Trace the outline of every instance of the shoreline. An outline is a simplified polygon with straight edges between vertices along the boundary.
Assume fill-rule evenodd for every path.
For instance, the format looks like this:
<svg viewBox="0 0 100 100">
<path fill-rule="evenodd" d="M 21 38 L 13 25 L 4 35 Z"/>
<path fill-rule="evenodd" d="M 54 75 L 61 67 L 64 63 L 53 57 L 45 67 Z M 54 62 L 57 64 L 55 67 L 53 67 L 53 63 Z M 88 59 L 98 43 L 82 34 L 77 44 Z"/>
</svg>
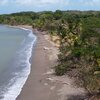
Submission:
<svg viewBox="0 0 100 100">
<path fill-rule="evenodd" d="M 26 37 L 24 37 L 24 40 L 22 39 L 21 43 L 19 43 L 20 46 L 19 47 L 16 51 L 13 57 L 14 59 L 14 63 L 11 63 L 11 66 L 15 66 L 16 67 L 12 68 L 14 70 L 8 70 L 10 71 L 8 72 L 12 74 L 6 74 L 9 76 L 11 75 L 13 76 L 9 77 L 9 82 L 7 82 L 7 85 L 5 85 L 6 90 L 3 94 L 2 92 L 2 96 L 0 100 L 15 100 L 20 93 L 22 88 L 26 82 L 27 79 L 30 73 L 31 68 L 30 64 L 31 65 L 30 59 L 31 59 L 33 49 L 32 49 L 34 44 L 36 41 L 36 36 L 34 35 L 33 34 L 32 30 L 28 29 L 25 29 L 21 27 L 16 27 L 14 26 L 16 28 L 24 30 L 29 30 L 27 35 L 27 33 L 26 32 Z M 7 28 L 12 27 L 13 29 L 13 26 L 11 26 L 4 25 L 5 28 L 7 26 Z M 22 68 L 22 69 L 17 70 L 18 68 Z M 25 63 L 24 68 L 23 67 L 23 63 L 24 65 Z M 20 54 L 22 53 L 23 55 Z M 16 58 L 16 62 L 15 60 Z M 0 95 L 1 96 L 1 93 Z"/>
<path fill-rule="evenodd" d="M 49 72 L 49 69 L 54 62 L 53 63 L 49 61 L 49 56 L 48 58 L 47 52 L 49 53 L 51 53 L 47 51 L 50 51 L 46 49 L 50 47 L 51 46 L 52 48 L 52 44 L 51 44 L 46 40 L 45 39 L 42 34 L 39 34 L 41 33 L 35 30 L 33 30 L 33 34 L 34 32 L 38 39 L 36 46 L 33 48 L 35 50 L 31 53 L 34 53 L 32 54 L 32 58 L 31 62 L 32 60 L 31 72 L 24 86 L 23 86 L 21 94 L 18 96 L 16 100 L 33 100 L 33 96 L 34 98 L 34 100 L 40 100 L 42 96 L 43 98 L 47 92 L 48 95 L 47 91 L 50 91 L 46 89 L 44 89 L 46 84 L 47 83 L 43 84 L 40 84 L 43 82 L 41 82 L 43 78 L 44 78 L 46 77 L 42 74 L 45 74 L 48 70 Z M 35 93 L 35 92 L 40 92 L 41 95 L 41 92 L 43 89 L 42 95 L 39 97 L 37 93 Z M 43 100 L 49 100 L 49 95 L 45 97 L 48 98 Z M 41 66 L 43 68 L 38 67 L 37 69 L 37 66 Z M 38 89 L 35 88 L 39 87 L 38 88 Z M 40 88 L 41 91 L 39 91 Z M 33 92 L 34 92 L 34 94 L 32 94 Z M 45 42 L 45 46 L 44 44 Z M 49 64 L 50 66 L 48 66 Z"/>
<path fill-rule="evenodd" d="M 20 25 L 19 25 L 17 26 L 9 26 L 7 27 L 17 28 L 22 30 L 29 31 L 28 33 L 29 37 L 34 37 L 34 42 L 32 44 L 32 49 L 31 54 L 29 58 L 29 61 L 28 61 L 30 65 L 29 68 L 30 70 L 26 80 L 25 81 L 25 82 L 22 87 L 23 88 L 19 88 L 21 89 L 19 95 L 17 95 L 16 99 L 14 100 L 16 100 L 21 93 L 22 90 L 27 81 L 27 80 L 29 77 L 31 71 L 32 59 L 33 54 L 35 45 L 36 45 L 37 40 L 37 36 L 33 33 L 33 30 L 31 26 L 23 25 L 24 26 Z"/>
<path fill-rule="evenodd" d="M 34 32 L 37 37 L 37 42 L 34 48 L 32 49 L 34 49 L 31 59 L 32 57 L 31 62 L 32 60 L 31 70 L 30 74 L 25 84 L 22 89 L 22 90 L 20 94 L 17 98 L 16 100 L 42 100 L 40 99 L 47 100 L 66 100 L 66 99 L 70 100 L 69 98 L 73 99 L 73 100 L 77 100 L 79 97 L 79 100 L 85 98 L 86 98 L 86 93 L 85 89 L 74 86 L 74 80 L 73 78 L 69 78 L 67 75 L 63 76 L 56 76 L 55 77 L 53 68 L 57 63 L 57 56 L 59 52 L 58 53 L 58 48 L 56 46 L 50 39 L 48 35 L 43 32 L 38 31 L 33 29 L 33 34 Z M 24 26 L 24 28 L 27 28 L 27 26 Z M 75 97 L 77 99 L 74 99 Z"/>
</svg>

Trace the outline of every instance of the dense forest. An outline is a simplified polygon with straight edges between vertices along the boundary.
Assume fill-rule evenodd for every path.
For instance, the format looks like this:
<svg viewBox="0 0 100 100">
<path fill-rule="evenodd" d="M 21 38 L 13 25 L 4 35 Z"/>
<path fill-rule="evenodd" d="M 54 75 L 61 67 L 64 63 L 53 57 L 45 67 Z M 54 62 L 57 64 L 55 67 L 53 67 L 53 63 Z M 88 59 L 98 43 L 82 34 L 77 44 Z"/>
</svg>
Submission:
<svg viewBox="0 0 100 100">
<path fill-rule="evenodd" d="M 79 85 L 85 88 L 91 96 L 95 96 L 93 97 L 94 99 L 92 100 L 100 100 L 100 12 L 98 11 L 62 11 L 58 10 L 54 12 L 50 11 L 38 12 L 39 13 L 33 12 L 25 12 L 1 15 L 0 16 L 0 22 L 1 24 L 18 25 L 32 25 L 34 29 L 35 28 L 41 31 L 47 31 L 48 34 L 56 36 L 59 36 L 60 45 L 59 50 L 60 52 L 58 56 L 58 60 L 59 64 L 58 65 L 54 67 L 56 76 L 57 75 L 62 75 L 67 74 L 72 77 L 74 77 L 78 80 L 77 83 Z"/>
</svg>

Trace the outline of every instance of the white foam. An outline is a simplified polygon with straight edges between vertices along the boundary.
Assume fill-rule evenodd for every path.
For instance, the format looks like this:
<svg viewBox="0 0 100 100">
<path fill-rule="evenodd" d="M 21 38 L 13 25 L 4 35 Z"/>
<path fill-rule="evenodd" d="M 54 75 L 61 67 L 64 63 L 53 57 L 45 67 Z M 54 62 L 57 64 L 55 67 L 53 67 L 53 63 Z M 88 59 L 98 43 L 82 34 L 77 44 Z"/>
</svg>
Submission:
<svg viewBox="0 0 100 100">
<path fill-rule="evenodd" d="M 25 67 L 26 67 L 23 71 L 22 73 L 15 73 L 13 74 L 17 76 L 13 78 L 10 82 L 7 87 L 8 87 L 6 93 L 5 92 L 3 96 L 4 98 L 0 100 L 15 100 L 20 93 L 28 77 L 30 73 L 31 67 L 30 68 L 31 64 L 29 61 L 31 57 L 32 53 L 32 50 L 33 46 L 36 41 L 36 37 L 37 36 L 33 35 L 32 30 L 27 29 L 23 28 L 20 29 L 27 30 L 30 32 L 28 36 L 29 37 L 30 37 L 34 40 L 24 48 L 21 50 L 20 51 L 18 54 L 21 56 L 21 52 L 23 52 L 23 50 L 26 55 L 22 54 L 25 56 L 27 56 L 23 61 L 21 60 L 22 61 L 18 63 L 20 64 L 24 62 L 26 64 Z"/>
</svg>

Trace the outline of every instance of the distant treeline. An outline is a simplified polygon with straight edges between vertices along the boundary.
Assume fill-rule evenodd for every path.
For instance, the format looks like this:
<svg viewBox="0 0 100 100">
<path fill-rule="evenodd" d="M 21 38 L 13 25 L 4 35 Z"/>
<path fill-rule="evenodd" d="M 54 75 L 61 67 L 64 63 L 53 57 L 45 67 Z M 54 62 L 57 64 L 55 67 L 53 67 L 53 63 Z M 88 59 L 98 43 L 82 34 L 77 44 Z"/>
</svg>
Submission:
<svg viewBox="0 0 100 100">
<path fill-rule="evenodd" d="M 4 24 L 17 25 L 21 24 L 22 25 L 26 24 L 31 25 L 38 26 L 40 29 L 43 25 L 41 24 L 47 24 L 49 21 L 50 23 L 48 24 L 54 23 L 56 22 L 54 21 L 59 22 L 61 20 L 65 19 L 66 17 L 75 16 L 78 18 L 89 18 L 93 17 L 98 18 L 100 17 L 100 12 L 98 11 L 82 11 L 84 12 L 80 11 L 62 11 L 58 10 L 54 12 L 51 11 L 37 12 L 38 13 L 34 12 L 23 12 L 8 14 L 0 15 L 0 23 Z"/>
<path fill-rule="evenodd" d="M 58 10 L 54 12 L 50 11 L 40 12 L 37 13 L 35 12 L 27 12 L 15 13 L 7 15 L 0 15 L 0 22 L 1 24 L 18 25 L 32 25 L 34 29 L 35 28 L 42 31 L 46 31 L 51 35 L 55 36 L 59 36 L 60 45 L 59 49 L 60 53 L 58 56 L 58 60 L 59 64 L 56 66 L 55 67 L 55 74 L 58 75 L 62 75 L 67 74 L 79 80 L 79 82 L 77 81 L 80 86 L 84 86 L 85 89 L 92 95 L 93 95 L 92 100 L 100 100 L 100 12 L 98 11 L 62 11 Z"/>
</svg>

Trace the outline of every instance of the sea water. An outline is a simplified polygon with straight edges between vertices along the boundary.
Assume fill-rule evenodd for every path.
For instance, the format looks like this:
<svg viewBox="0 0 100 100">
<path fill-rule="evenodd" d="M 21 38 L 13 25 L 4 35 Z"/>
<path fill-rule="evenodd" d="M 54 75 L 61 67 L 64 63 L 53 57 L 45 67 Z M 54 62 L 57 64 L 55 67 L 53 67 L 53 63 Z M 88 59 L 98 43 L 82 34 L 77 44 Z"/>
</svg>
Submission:
<svg viewBox="0 0 100 100">
<path fill-rule="evenodd" d="M 27 79 L 29 74 L 30 74 L 30 65 L 31 67 L 30 59 L 32 54 L 32 50 L 36 41 L 36 37 L 37 36 L 33 35 L 32 30 L 18 28 L 10 27 L 4 25 L 0 25 L 0 100 L 15 100 L 18 95 L 19 95 L 21 91 L 23 86 L 25 83 Z"/>
</svg>

